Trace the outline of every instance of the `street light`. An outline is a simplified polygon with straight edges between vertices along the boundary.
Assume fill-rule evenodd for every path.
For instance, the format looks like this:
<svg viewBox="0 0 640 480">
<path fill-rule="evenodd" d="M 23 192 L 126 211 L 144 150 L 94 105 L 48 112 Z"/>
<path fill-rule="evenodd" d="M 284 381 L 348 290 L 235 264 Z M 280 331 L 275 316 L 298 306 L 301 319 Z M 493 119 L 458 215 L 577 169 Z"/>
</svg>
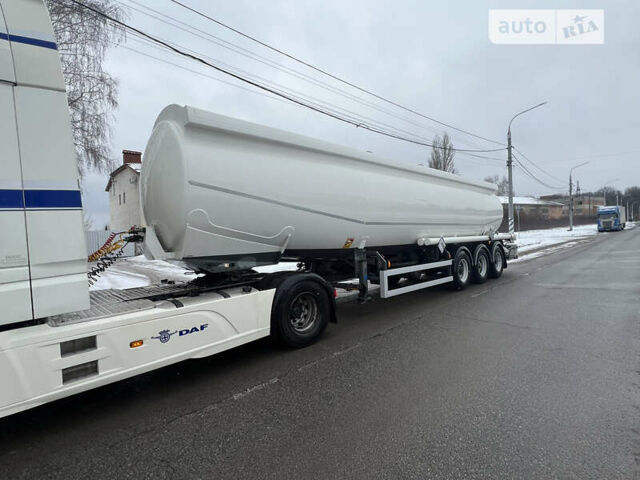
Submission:
<svg viewBox="0 0 640 480">
<path fill-rule="evenodd" d="M 511 123 L 519 116 L 534 109 L 546 105 L 546 101 L 522 111 L 513 116 L 509 123 L 508 130 L 508 158 L 507 163 L 508 173 L 509 195 L 508 215 L 509 233 L 514 233 L 514 222 L 513 199 L 513 184 L 512 167 L 513 163 L 512 158 L 511 126 Z"/>
<path fill-rule="evenodd" d="M 573 170 L 577 168 L 585 165 L 589 163 L 589 161 L 576 165 L 570 169 L 569 186 L 569 216 L 570 222 L 569 231 L 573 231 L 573 193 L 572 176 Z"/>
</svg>

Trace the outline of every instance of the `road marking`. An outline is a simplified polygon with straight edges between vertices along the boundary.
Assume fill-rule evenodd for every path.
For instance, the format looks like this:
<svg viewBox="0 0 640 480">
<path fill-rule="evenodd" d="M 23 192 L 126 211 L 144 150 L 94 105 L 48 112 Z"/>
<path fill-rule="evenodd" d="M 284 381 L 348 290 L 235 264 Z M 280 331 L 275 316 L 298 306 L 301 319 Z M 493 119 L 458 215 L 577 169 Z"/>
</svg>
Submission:
<svg viewBox="0 0 640 480">
<path fill-rule="evenodd" d="M 235 394 L 232 396 L 233 400 L 238 400 L 245 397 L 253 392 L 261 390 L 279 381 L 279 378 L 276 377 L 257 385 L 248 388 L 240 392 Z"/>
<path fill-rule="evenodd" d="M 490 289 L 487 289 L 472 295 L 472 298 L 474 298 L 485 294 L 491 291 L 492 289 L 493 288 L 488 288 Z"/>
<path fill-rule="evenodd" d="M 298 368 L 298 371 L 301 372 L 310 368 L 312 368 L 325 361 L 339 356 L 349 352 L 362 346 L 362 345 L 359 341 L 358 343 L 340 350 L 333 352 L 330 354 L 322 357 L 318 359 L 305 364 Z"/>
</svg>

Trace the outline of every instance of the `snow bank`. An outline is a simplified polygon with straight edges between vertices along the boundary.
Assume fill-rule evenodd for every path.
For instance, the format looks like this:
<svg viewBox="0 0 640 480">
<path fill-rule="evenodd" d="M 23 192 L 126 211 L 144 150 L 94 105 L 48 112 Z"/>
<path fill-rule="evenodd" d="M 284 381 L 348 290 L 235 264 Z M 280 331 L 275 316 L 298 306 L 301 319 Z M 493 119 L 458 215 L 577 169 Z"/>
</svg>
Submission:
<svg viewBox="0 0 640 480">
<path fill-rule="evenodd" d="M 537 250 L 575 240 L 582 239 L 598 234 L 597 228 L 596 224 L 575 226 L 573 231 L 568 231 L 568 227 L 562 227 L 553 229 L 524 231 L 517 234 L 517 243 L 520 254 L 525 254 L 530 251 Z"/>
</svg>

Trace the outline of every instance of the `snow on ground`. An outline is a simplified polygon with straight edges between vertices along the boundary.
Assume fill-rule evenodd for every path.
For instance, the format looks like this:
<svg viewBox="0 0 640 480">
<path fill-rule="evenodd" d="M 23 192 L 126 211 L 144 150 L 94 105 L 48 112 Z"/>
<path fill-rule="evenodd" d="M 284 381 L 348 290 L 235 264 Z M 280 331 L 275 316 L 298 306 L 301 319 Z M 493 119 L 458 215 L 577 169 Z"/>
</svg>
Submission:
<svg viewBox="0 0 640 480">
<path fill-rule="evenodd" d="M 135 257 L 120 259 L 103 273 L 95 284 L 90 288 L 94 290 L 109 289 L 122 289 L 145 286 L 159 283 L 164 279 L 180 282 L 192 281 L 196 277 L 195 273 L 183 265 L 159 260 L 147 260 L 143 255 Z M 543 230 L 524 231 L 517 234 L 517 243 L 521 259 L 529 259 L 552 253 L 561 249 L 570 248 L 590 237 L 598 234 L 596 224 L 577 226 L 571 232 L 565 227 Z M 267 273 L 286 270 L 296 270 L 297 266 L 296 262 L 282 262 L 284 263 L 255 268 L 260 272 Z M 635 224 L 628 222 L 627 229 L 635 228 Z M 605 235 L 610 233 L 599 233 Z"/>
<path fill-rule="evenodd" d="M 528 252 L 563 243 L 592 236 L 598 234 L 597 227 L 595 224 L 587 225 L 575 226 L 573 231 L 568 231 L 568 227 L 561 227 L 552 229 L 523 231 L 517 234 L 517 243 L 520 255 Z"/>
<path fill-rule="evenodd" d="M 544 230 L 536 230 L 524 231 L 517 234 L 516 244 L 518 245 L 519 259 L 515 261 L 535 258 L 578 245 L 590 237 L 597 235 L 602 235 L 615 234 L 618 232 L 598 232 L 596 224 L 575 226 L 573 231 L 569 231 L 567 227 L 562 227 Z M 627 222 L 626 229 L 633 229 L 636 225 L 631 222 Z"/>
</svg>

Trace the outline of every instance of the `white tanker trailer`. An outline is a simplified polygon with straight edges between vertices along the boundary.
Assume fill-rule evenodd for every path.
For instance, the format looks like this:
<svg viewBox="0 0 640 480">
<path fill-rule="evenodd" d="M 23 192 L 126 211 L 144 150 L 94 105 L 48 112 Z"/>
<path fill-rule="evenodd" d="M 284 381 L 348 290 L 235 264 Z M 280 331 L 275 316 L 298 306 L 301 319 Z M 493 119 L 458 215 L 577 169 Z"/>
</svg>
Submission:
<svg viewBox="0 0 640 480">
<path fill-rule="evenodd" d="M 44 2 L 0 0 L 0 46 L 0 102 L 8 113 L 0 124 L 3 154 L 0 158 L 4 179 L 0 189 L 0 237 L 0 401 L 0 417 L 187 359 L 205 357 L 272 334 L 289 346 L 300 347 L 314 343 L 336 316 L 335 287 L 358 289 L 361 301 L 367 299 L 369 283 L 379 284 L 382 298 L 450 282 L 458 289 L 501 275 L 508 256 L 516 255 L 509 235 L 495 233 L 503 213 L 491 186 L 436 171 L 399 164 L 315 140 L 186 107 L 169 106 L 159 115 L 144 157 L 141 188 L 146 227 L 144 234 L 145 250 L 150 257 L 183 261 L 204 275 L 189 283 L 89 292 L 82 209 L 65 88 L 55 41 Z M 299 261 L 299 271 L 262 274 L 251 268 L 285 259 Z M 105 256 L 89 270 L 92 276 L 109 263 Z M 128 238 L 140 240 L 140 230 Z"/>
<path fill-rule="evenodd" d="M 319 262 L 330 259 L 353 258 L 353 249 L 366 249 L 395 257 L 419 252 L 427 239 L 493 235 L 502 220 L 502 207 L 493 186 L 432 169 L 399 163 L 306 137 L 185 106 L 172 105 L 165 108 L 157 119 L 145 152 L 141 178 L 142 205 L 147 224 L 147 250 L 153 258 L 182 260 L 198 271 L 216 273 L 275 263 L 283 259 Z"/>
</svg>

